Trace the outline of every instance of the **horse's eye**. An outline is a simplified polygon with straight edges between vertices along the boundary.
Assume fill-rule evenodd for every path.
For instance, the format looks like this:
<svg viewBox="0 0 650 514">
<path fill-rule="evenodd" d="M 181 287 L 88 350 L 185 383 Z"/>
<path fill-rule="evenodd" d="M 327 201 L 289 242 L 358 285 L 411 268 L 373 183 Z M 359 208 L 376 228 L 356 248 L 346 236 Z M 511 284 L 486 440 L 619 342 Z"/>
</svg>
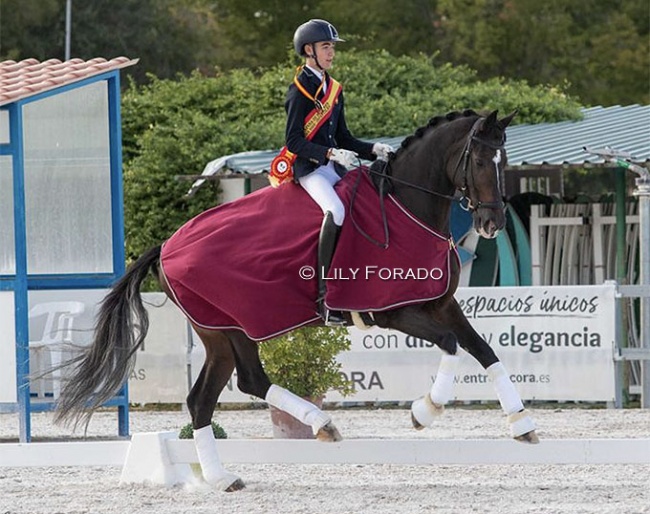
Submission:
<svg viewBox="0 0 650 514">
<path fill-rule="evenodd" d="M 483 160 L 479 159 L 478 158 L 475 162 L 478 167 L 482 167 L 486 164 L 485 163 Z"/>
</svg>

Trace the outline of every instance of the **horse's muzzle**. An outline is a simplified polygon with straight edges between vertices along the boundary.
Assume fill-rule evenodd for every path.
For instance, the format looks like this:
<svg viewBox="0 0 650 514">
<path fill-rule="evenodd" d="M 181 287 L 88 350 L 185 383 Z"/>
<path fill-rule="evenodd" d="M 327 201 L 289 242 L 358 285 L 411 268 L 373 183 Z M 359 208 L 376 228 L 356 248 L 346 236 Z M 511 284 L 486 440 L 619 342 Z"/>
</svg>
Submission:
<svg viewBox="0 0 650 514">
<path fill-rule="evenodd" d="M 503 209 L 485 208 L 478 208 L 473 213 L 475 231 L 481 236 L 487 239 L 495 238 L 500 230 L 504 229 L 506 222 L 505 212 Z"/>
</svg>

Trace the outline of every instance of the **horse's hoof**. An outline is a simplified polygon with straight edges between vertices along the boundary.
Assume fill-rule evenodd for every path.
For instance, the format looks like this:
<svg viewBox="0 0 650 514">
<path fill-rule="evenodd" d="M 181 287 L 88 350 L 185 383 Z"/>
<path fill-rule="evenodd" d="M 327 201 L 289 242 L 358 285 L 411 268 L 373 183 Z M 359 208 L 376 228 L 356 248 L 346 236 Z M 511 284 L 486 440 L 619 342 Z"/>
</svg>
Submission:
<svg viewBox="0 0 650 514">
<path fill-rule="evenodd" d="M 425 395 L 425 396 L 414 401 L 411 406 L 411 415 L 412 423 L 415 429 L 420 430 L 426 427 L 432 426 L 436 418 L 444 412 L 444 405 L 437 404 L 432 401 L 429 394 Z"/>
<path fill-rule="evenodd" d="M 206 477 L 204 475 L 204 480 L 216 490 L 226 492 L 233 492 L 245 488 L 245 484 L 241 479 L 241 478 L 234 474 L 224 470 L 216 476 Z"/>
<path fill-rule="evenodd" d="M 516 437 L 515 438 L 517 441 L 530 444 L 539 444 L 539 438 L 534 430 L 531 431 Z"/>
<path fill-rule="evenodd" d="M 333 423 L 329 422 L 318 430 L 316 437 L 317 440 L 323 442 L 337 442 L 343 439 L 341 435 L 338 430 Z"/>
<path fill-rule="evenodd" d="M 233 492 L 241 490 L 245 488 L 245 483 L 239 478 L 237 478 L 232 484 L 225 489 L 225 492 Z"/>
<path fill-rule="evenodd" d="M 424 425 L 421 425 L 420 423 L 415 417 L 411 411 L 411 423 L 413 423 L 413 428 L 415 428 L 415 430 L 422 430 L 424 429 Z"/>
</svg>

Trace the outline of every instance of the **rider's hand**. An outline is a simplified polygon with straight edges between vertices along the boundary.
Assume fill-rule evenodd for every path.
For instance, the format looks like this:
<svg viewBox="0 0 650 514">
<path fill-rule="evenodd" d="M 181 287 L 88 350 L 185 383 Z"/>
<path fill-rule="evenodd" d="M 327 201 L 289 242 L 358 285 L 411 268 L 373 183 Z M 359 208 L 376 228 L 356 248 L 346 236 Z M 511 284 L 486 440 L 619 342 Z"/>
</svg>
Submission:
<svg viewBox="0 0 650 514">
<path fill-rule="evenodd" d="M 373 145 L 372 152 L 375 156 L 376 155 L 379 159 L 387 161 L 390 153 L 394 153 L 393 147 L 387 144 L 378 142 Z"/>
<path fill-rule="evenodd" d="M 328 155 L 329 160 L 336 162 L 342 165 L 347 168 L 353 166 L 357 161 L 358 157 L 356 153 L 345 149 L 331 148 Z"/>
</svg>

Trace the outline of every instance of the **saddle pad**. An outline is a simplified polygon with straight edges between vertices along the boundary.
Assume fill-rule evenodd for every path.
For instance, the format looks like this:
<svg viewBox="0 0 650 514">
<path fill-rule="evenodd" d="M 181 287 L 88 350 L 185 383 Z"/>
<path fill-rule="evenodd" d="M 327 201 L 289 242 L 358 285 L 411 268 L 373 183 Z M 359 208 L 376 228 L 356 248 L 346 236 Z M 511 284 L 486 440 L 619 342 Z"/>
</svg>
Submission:
<svg viewBox="0 0 650 514">
<path fill-rule="evenodd" d="M 317 246 L 323 215 L 320 209 L 299 185 L 288 183 L 276 189 L 267 187 L 239 199 L 203 212 L 185 224 L 162 246 L 161 265 L 175 302 L 194 323 L 208 329 L 240 329 L 255 341 L 267 340 L 320 319 L 316 313 L 317 285 Z M 388 248 L 384 249 L 360 234 L 359 227 L 373 239 L 384 242 L 384 234 L 379 197 L 368 175 L 359 169 L 349 172 L 337 185 L 337 192 L 346 206 L 346 217 L 328 276 L 327 306 L 334 309 L 376 312 L 440 297 L 448 291 L 450 258 L 458 258 L 450 239 L 425 226 L 389 195 L 385 201 L 390 236 Z"/>
</svg>

